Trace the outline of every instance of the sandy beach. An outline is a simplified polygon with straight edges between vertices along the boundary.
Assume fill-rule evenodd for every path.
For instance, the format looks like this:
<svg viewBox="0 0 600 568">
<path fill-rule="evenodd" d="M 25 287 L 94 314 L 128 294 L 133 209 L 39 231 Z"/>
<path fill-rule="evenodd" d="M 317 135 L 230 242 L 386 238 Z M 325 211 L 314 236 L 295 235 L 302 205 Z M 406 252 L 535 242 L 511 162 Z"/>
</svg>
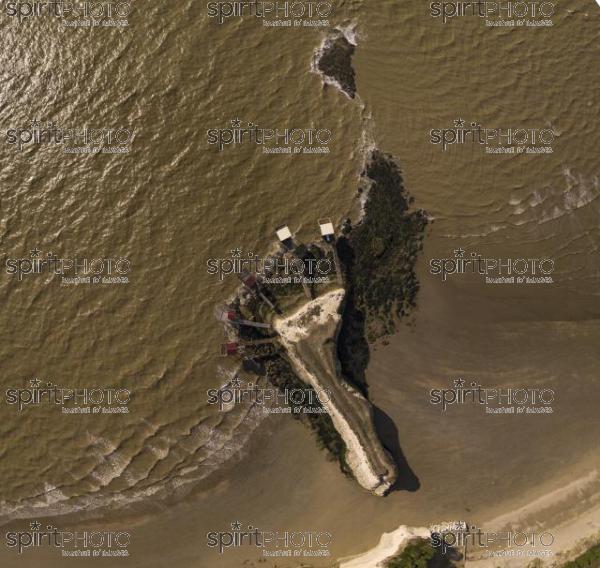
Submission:
<svg viewBox="0 0 600 568">
<path fill-rule="evenodd" d="M 428 538 L 430 534 L 428 528 L 413 528 L 404 526 L 400 526 L 397 530 L 390 533 L 384 533 L 376 547 L 365 553 L 348 559 L 341 559 L 339 563 L 339 568 L 379 568 L 384 566 L 384 561 L 394 555 L 409 542 L 412 538 Z"/>
<path fill-rule="evenodd" d="M 522 534 L 546 534 L 553 540 L 552 545 L 523 548 L 524 557 L 510 556 L 510 549 L 504 549 L 501 554 L 492 557 L 487 555 L 493 550 L 475 550 L 469 546 L 465 566 L 476 568 L 524 568 L 536 558 L 542 561 L 544 566 L 555 568 L 572 559 L 600 540 L 600 505 L 597 490 L 597 485 L 599 480 L 598 471 L 594 470 L 588 474 L 546 494 L 518 509 L 506 512 L 502 516 L 484 521 L 482 528 L 487 532 L 503 533 L 507 531 Z M 339 568 L 379 568 L 385 566 L 385 560 L 397 554 L 413 538 L 430 538 L 431 529 L 427 527 L 420 528 L 401 526 L 395 531 L 383 534 L 378 544 L 363 554 L 339 560 Z M 441 522 L 436 525 L 447 526 L 448 522 Z"/>
</svg>

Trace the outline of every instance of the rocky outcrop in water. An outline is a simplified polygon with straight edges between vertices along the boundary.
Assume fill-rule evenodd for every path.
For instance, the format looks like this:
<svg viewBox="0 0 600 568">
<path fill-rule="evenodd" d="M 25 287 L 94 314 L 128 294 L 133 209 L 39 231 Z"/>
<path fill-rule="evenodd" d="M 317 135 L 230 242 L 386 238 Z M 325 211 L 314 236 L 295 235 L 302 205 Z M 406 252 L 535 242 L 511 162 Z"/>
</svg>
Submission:
<svg viewBox="0 0 600 568">
<path fill-rule="evenodd" d="M 374 149 L 368 157 L 361 178 L 360 191 L 363 202 L 363 217 L 355 226 L 347 223 L 344 230 L 345 236 L 338 240 L 338 252 L 344 267 L 347 296 L 339 342 L 339 355 L 345 375 L 366 394 L 366 386 L 364 375 L 369 359 L 369 345 L 394 333 L 401 318 L 407 316 L 415 308 L 419 285 L 415 270 L 417 260 L 429 219 L 424 209 L 412 209 L 413 200 L 404 187 L 401 170 L 393 157 Z"/>
<path fill-rule="evenodd" d="M 335 35 L 324 40 L 323 44 L 315 56 L 315 67 L 323 76 L 326 82 L 334 85 L 350 98 L 354 99 L 356 95 L 356 76 L 355 71 L 352 65 L 352 60 L 356 47 L 342 32 L 335 33 Z"/>
</svg>

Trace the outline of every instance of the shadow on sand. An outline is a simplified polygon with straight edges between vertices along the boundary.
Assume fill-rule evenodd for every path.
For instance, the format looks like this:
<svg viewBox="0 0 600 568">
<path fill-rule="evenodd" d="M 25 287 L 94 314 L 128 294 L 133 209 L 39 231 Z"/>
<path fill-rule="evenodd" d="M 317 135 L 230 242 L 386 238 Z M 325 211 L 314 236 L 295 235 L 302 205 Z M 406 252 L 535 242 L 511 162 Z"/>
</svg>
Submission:
<svg viewBox="0 0 600 568">
<path fill-rule="evenodd" d="M 337 352 L 341 367 L 342 375 L 369 400 L 369 394 L 366 373 L 370 360 L 370 347 L 367 339 L 366 320 L 364 312 L 358 308 L 355 296 L 355 289 L 352 284 L 355 267 L 355 254 L 347 238 L 340 238 L 338 242 L 338 251 L 345 268 L 346 280 L 346 295 L 340 331 L 338 337 Z M 403 491 L 416 492 L 420 487 L 420 481 L 411 469 L 401 448 L 397 429 L 393 421 L 385 412 L 373 405 L 375 429 L 383 445 L 391 454 L 398 468 L 398 479 L 390 491 Z"/>
<path fill-rule="evenodd" d="M 391 454 L 398 468 L 398 478 L 396 482 L 389 491 L 403 491 L 416 492 L 420 487 L 420 482 L 417 476 L 413 472 L 404 455 L 401 448 L 397 429 L 392 419 L 384 412 L 375 406 L 373 406 L 376 431 L 383 445 Z"/>
</svg>

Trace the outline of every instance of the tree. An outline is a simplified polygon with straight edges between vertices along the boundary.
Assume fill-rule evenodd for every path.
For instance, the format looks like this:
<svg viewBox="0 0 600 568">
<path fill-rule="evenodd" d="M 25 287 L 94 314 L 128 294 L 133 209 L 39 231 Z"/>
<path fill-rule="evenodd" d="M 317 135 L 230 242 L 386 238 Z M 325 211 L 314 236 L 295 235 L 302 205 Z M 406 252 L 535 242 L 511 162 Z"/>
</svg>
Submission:
<svg viewBox="0 0 600 568">
<path fill-rule="evenodd" d="M 427 568 L 429 562 L 435 557 L 435 551 L 431 545 L 429 540 L 423 539 L 419 539 L 409 543 L 400 554 L 389 560 L 386 565 L 386 568 Z"/>
</svg>

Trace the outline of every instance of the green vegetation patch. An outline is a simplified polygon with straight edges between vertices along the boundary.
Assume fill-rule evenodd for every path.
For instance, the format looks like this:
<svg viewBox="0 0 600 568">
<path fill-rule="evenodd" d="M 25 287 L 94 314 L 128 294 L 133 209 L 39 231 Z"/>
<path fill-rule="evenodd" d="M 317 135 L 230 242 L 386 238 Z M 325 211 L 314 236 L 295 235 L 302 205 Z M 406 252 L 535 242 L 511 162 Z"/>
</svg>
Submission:
<svg viewBox="0 0 600 568">
<path fill-rule="evenodd" d="M 385 564 L 386 568 L 452 568 L 456 566 L 461 557 L 454 549 L 449 549 L 446 554 L 442 554 L 439 550 L 433 547 L 429 539 L 414 539 L 403 550 L 400 554 L 388 560 Z"/>
<path fill-rule="evenodd" d="M 366 387 L 364 372 L 369 359 L 369 344 L 392 334 L 396 331 L 398 321 L 415 307 L 419 286 L 415 271 L 415 267 L 428 221 L 425 210 L 411 210 L 412 199 L 405 190 L 400 169 L 392 157 L 374 150 L 362 175 L 364 185 L 369 185 L 363 219 L 355 226 L 346 226 L 346 236 L 338 240 L 338 252 L 345 271 L 347 290 L 347 297 L 338 350 L 345 375 L 365 393 Z"/>
<path fill-rule="evenodd" d="M 584 553 L 572 561 L 568 562 L 564 564 L 563 568 L 600 568 L 600 542 L 589 549 Z"/>
</svg>

